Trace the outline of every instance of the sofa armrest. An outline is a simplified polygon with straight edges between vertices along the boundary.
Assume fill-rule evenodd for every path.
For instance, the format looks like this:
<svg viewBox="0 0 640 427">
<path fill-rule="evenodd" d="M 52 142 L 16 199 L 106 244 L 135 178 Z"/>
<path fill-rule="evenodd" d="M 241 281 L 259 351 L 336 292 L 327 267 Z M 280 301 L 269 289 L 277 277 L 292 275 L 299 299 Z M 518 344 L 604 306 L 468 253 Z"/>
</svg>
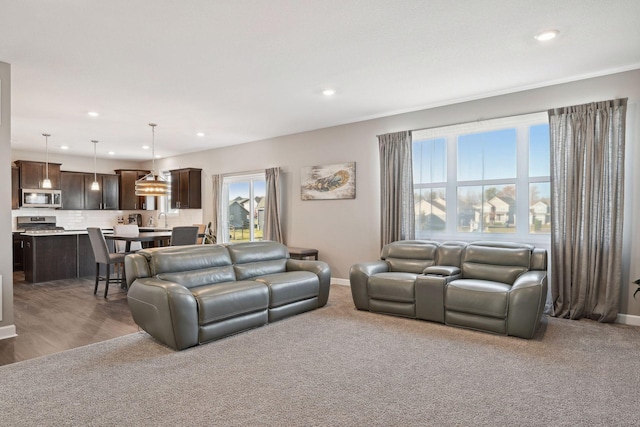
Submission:
<svg viewBox="0 0 640 427">
<path fill-rule="evenodd" d="M 141 278 L 146 278 L 151 276 L 149 265 L 147 259 L 143 256 L 139 254 L 128 254 L 125 258 L 124 262 L 125 264 L 125 274 L 126 278 L 127 288 L 129 288 L 136 279 Z"/>
<path fill-rule="evenodd" d="M 287 259 L 286 266 L 286 271 L 308 271 L 317 275 L 319 280 L 319 284 L 318 307 L 321 307 L 327 304 L 329 294 L 331 277 L 331 273 L 329 265 L 325 262 L 321 261 L 303 260 Z"/>
<path fill-rule="evenodd" d="M 423 274 L 427 275 L 448 276 L 454 276 L 460 274 L 460 267 L 441 265 L 436 265 L 425 268 Z"/>
<path fill-rule="evenodd" d="M 356 264 L 350 268 L 350 286 L 354 303 L 357 309 L 362 310 L 369 310 L 369 301 L 367 287 L 368 278 L 373 275 L 379 273 L 386 272 L 389 270 L 388 265 L 385 261 L 375 261 Z"/>
<path fill-rule="evenodd" d="M 154 278 L 140 278 L 133 282 L 127 294 L 129 307 L 135 323 L 159 341 L 175 349 L 181 350 L 198 344 L 198 312 L 196 300 L 190 291 L 185 287 L 179 284 Z"/>
<path fill-rule="evenodd" d="M 507 321 L 508 335 L 518 336 L 524 338 L 532 338 L 535 333 L 544 309 L 547 296 L 547 276 L 546 271 L 532 270 L 524 273 L 517 278 L 512 287 L 509 293 L 509 297 Z"/>
</svg>

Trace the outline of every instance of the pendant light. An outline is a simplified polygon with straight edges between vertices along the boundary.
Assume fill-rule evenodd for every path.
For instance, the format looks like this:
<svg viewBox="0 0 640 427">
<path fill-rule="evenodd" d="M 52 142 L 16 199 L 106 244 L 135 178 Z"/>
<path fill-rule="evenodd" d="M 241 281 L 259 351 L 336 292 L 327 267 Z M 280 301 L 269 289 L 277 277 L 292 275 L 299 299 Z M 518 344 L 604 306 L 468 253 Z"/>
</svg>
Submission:
<svg viewBox="0 0 640 427">
<path fill-rule="evenodd" d="M 97 159 L 96 161 L 97 151 L 96 152 L 98 140 L 93 140 L 91 141 L 94 145 L 94 180 L 91 186 L 91 190 L 94 191 L 99 191 L 100 189 L 99 182 L 98 184 L 97 177 Z"/>
<path fill-rule="evenodd" d="M 150 173 L 136 181 L 135 186 L 135 196 L 167 196 L 170 192 L 170 188 L 169 183 L 160 176 L 156 174 L 155 167 L 155 127 L 158 126 L 154 123 L 148 123 L 152 130 L 152 169 Z"/>
<path fill-rule="evenodd" d="M 45 133 L 41 134 L 45 137 L 46 151 L 45 175 L 45 178 L 42 183 L 42 188 L 47 189 L 51 189 L 52 185 L 48 175 L 48 137 L 52 135 Z"/>
</svg>

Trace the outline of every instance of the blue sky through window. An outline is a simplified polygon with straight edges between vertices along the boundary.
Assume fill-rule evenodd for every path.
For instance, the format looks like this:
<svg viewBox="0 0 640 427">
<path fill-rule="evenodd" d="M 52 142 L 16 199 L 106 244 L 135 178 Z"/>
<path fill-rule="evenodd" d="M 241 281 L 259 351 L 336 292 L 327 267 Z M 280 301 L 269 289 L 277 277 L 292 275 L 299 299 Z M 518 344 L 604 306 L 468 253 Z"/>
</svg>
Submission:
<svg viewBox="0 0 640 427">
<path fill-rule="evenodd" d="M 229 199 L 230 201 L 238 197 L 249 198 L 249 181 L 243 181 L 241 182 L 235 182 L 229 184 Z M 254 183 L 254 197 L 263 197 L 265 194 L 265 181 L 260 181 L 256 180 Z"/>
<path fill-rule="evenodd" d="M 550 151 L 549 128 L 548 124 L 533 125 L 529 129 L 529 176 L 535 177 L 540 176 L 550 176 Z"/>
<path fill-rule="evenodd" d="M 458 136 L 458 181 L 484 180 L 514 178 L 516 177 L 516 150 L 517 142 L 516 129 L 505 129 L 493 131 Z"/>
<path fill-rule="evenodd" d="M 415 141 L 413 144 L 413 164 L 414 182 L 423 183 L 446 182 L 446 138 L 438 138 L 429 140 Z"/>
</svg>

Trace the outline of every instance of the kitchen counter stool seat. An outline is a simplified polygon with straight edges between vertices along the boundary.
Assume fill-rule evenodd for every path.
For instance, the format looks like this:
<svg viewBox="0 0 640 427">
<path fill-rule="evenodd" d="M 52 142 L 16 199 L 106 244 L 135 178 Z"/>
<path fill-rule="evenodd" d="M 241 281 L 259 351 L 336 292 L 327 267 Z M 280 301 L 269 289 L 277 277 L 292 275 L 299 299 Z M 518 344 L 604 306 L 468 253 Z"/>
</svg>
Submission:
<svg viewBox="0 0 640 427">
<path fill-rule="evenodd" d="M 124 263 L 125 253 L 110 253 L 105 239 L 101 229 L 94 227 L 89 227 L 87 230 L 94 255 L 96 263 L 96 272 L 94 294 L 97 294 L 98 285 L 100 280 L 105 280 L 105 290 L 104 297 L 107 298 L 108 291 L 110 280 L 110 275 L 111 265 L 115 265 L 122 264 L 123 272 L 122 277 L 118 277 L 115 281 L 122 284 L 124 283 Z M 105 264 L 106 268 L 106 274 L 104 278 L 100 277 L 100 264 Z"/>
</svg>

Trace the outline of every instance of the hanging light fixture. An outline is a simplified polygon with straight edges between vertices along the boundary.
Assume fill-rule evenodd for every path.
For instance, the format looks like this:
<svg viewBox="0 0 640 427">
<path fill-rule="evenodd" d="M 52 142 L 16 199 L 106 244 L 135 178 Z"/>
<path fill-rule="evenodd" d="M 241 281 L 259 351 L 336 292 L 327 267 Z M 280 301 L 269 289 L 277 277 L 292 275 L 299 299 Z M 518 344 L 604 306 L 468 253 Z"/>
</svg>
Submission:
<svg viewBox="0 0 640 427">
<path fill-rule="evenodd" d="M 45 137 L 46 151 L 45 175 L 45 178 L 42 183 L 42 188 L 47 189 L 53 188 L 52 187 L 52 185 L 48 175 L 48 137 L 52 135 L 45 133 L 41 134 Z"/>
<path fill-rule="evenodd" d="M 135 186 L 135 192 L 136 196 L 167 196 L 170 192 L 170 187 L 168 182 L 160 176 L 156 174 L 155 167 L 155 127 L 158 126 L 154 123 L 149 123 L 149 125 L 152 129 L 152 169 L 150 173 L 136 181 Z"/>
<path fill-rule="evenodd" d="M 93 140 L 91 141 L 94 145 L 94 180 L 91 186 L 91 190 L 94 191 L 99 191 L 100 189 L 99 182 L 98 184 L 97 177 L 97 150 L 96 152 L 98 140 Z"/>
</svg>

